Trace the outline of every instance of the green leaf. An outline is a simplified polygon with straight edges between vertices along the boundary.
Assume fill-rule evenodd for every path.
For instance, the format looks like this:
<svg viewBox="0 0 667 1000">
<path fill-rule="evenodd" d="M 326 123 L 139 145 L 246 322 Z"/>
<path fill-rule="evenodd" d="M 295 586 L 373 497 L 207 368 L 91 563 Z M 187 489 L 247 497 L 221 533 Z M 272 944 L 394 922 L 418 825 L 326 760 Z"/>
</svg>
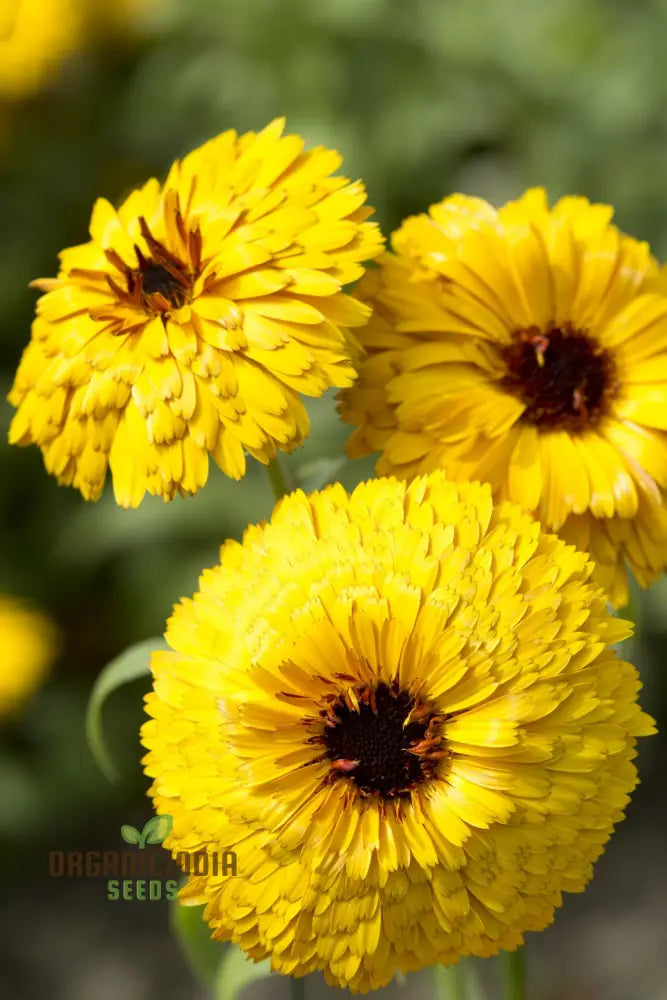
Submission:
<svg viewBox="0 0 667 1000">
<path fill-rule="evenodd" d="M 88 704 L 86 715 L 86 734 L 91 751 L 101 770 L 112 781 L 118 780 L 118 773 L 109 753 L 104 740 L 102 722 L 102 709 L 109 695 L 122 686 L 150 673 L 150 654 L 153 650 L 168 648 L 165 641 L 161 636 L 132 645 L 102 670 L 95 681 Z"/>
<path fill-rule="evenodd" d="M 217 983 L 219 969 L 229 945 L 211 939 L 211 930 L 203 919 L 204 906 L 196 906 L 182 905 L 177 898 L 170 904 L 170 923 L 173 933 L 193 972 L 202 985 L 211 991 Z"/>
<path fill-rule="evenodd" d="M 140 844 L 141 840 L 141 832 L 131 825 L 123 825 L 121 828 L 121 836 L 124 841 L 129 844 Z"/>
<path fill-rule="evenodd" d="M 216 974 L 213 993 L 215 1000 L 235 1000 L 242 989 L 251 982 L 268 977 L 271 973 L 270 962 L 266 960 L 256 963 L 251 960 L 237 946 L 233 945 L 226 952 Z"/>
<path fill-rule="evenodd" d="M 149 819 L 145 825 L 142 832 L 142 839 L 145 844 L 161 844 L 167 837 L 171 831 L 173 823 L 173 817 L 170 815 L 166 815 L 155 816 Z"/>
</svg>

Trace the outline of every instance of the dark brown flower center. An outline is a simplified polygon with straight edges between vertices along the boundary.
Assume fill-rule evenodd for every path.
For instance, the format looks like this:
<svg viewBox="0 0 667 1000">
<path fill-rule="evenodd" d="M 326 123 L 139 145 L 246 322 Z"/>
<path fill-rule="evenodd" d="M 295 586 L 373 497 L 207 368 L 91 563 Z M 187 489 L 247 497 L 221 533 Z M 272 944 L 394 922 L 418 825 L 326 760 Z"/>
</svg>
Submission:
<svg viewBox="0 0 667 1000">
<path fill-rule="evenodd" d="M 503 357 L 507 372 L 503 384 L 525 403 L 523 419 L 545 429 L 565 429 L 578 432 L 596 424 L 615 388 L 614 367 L 609 354 L 588 334 L 564 325 L 559 327 L 551 326 L 544 332 L 535 327 L 516 332 L 513 343 L 505 350 Z"/>
<path fill-rule="evenodd" d="M 356 784 L 363 794 L 390 798 L 409 795 L 415 786 L 433 774 L 439 759 L 447 755 L 441 736 L 441 720 L 429 705 L 397 687 L 382 683 L 374 687 L 363 686 L 339 699 L 324 713 L 325 727 L 322 739 L 331 762 L 333 776 L 345 776 Z"/>
<path fill-rule="evenodd" d="M 111 264 L 122 273 L 126 288 L 122 287 L 114 278 L 107 276 L 108 283 L 118 298 L 139 311 L 162 314 L 181 307 L 190 301 L 193 287 L 201 266 L 201 235 L 199 229 L 187 232 L 181 214 L 176 213 L 176 223 L 188 249 L 188 261 L 182 260 L 166 248 L 161 242 L 154 238 L 144 218 L 139 219 L 142 234 L 148 250 L 147 256 L 138 245 L 134 247 L 137 263 L 136 267 L 130 268 L 113 249 L 104 251 Z"/>
<path fill-rule="evenodd" d="M 159 295 L 163 298 L 173 307 L 179 307 L 184 304 L 187 288 L 178 277 L 162 265 L 148 260 L 137 271 L 133 272 L 136 280 L 141 282 L 141 291 L 146 298 L 155 295 Z"/>
</svg>

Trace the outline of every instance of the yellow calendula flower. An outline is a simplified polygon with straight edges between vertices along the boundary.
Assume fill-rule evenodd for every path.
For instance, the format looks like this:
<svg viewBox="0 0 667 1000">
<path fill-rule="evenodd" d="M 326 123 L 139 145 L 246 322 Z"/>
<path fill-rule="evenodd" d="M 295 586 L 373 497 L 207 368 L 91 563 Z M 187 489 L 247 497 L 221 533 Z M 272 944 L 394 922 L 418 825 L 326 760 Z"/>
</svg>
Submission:
<svg viewBox="0 0 667 1000">
<path fill-rule="evenodd" d="M 518 947 L 526 931 L 549 925 L 564 891 L 581 892 L 636 783 L 635 739 L 654 730 L 636 702 L 639 678 L 633 666 L 618 659 L 611 645 L 630 634 L 630 625 L 609 615 L 603 592 L 588 582 L 592 567 L 585 554 L 562 542 L 513 504 L 493 505 L 489 485 L 450 483 L 439 471 L 406 484 L 393 479 L 372 480 L 348 495 L 339 484 L 308 497 L 297 491 L 278 504 L 269 523 L 249 528 L 241 542 L 223 545 L 220 565 L 203 573 L 196 597 L 177 606 L 166 631 L 171 650 L 153 653 L 154 686 L 142 734 L 155 809 L 174 818 L 168 847 L 174 854 L 237 852 L 237 877 L 231 877 L 211 858 L 207 874 L 191 875 L 183 899 L 203 904 L 214 938 L 234 940 L 256 961 L 270 956 L 274 970 L 298 976 L 322 969 L 329 983 L 364 992 L 386 984 L 395 973 Z"/>
<path fill-rule="evenodd" d="M 320 147 L 306 152 L 301 137 L 282 134 L 284 120 L 276 120 L 258 134 L 227 131 L 174 164 L 164 184 L 153 179 L 129 196 L 117 211 L 102 198 L 94 206 L 88 243 L 62 251 L 59 277 L 35 282 L 46 294 L 39 300 L 30 343 L 23 356 L 9 399 L 18 409 L 10 429 L 10 442 L 40 445 L 47 470 L 91 500 L 100 496 L 109 465 L 118 504 L 137 507 L 146 491 L 171 499 L 177 494 L 194 493 L 207 481 L 210 454 L 227 475 L 238 480 L 245 473 L 245 452 L 267 464 L 279 449 L 290 451 L 303 442 L 310 424 L 300 395 L 319 396 L 329 387 L 351 385 L 359 345 L 349 328 L 363 324 L 370 309 L 340 289 L 363 274 L 362 262 L 379 254 L 383 242 L 376 224 L 363 221 L 371 214 L 363 185 L 332 174 L 342 160 L 337 152 Z"/>
<path fill-rule="evenodd" d="M 647 245 L 622 234 L 610 223 L 612 209 L 577 197 L 565 197 L 549 210 L 543 190 L 535 189 L 498 210 L 478 198 L 455 195 L 432 207 L 429 214 L 408 219 L 393 236 L 394 252 L 383 257 L 380 271 L 369 275 L 363 291 L 375 314 L 359 335 L 367 354 L 356 385 L 342 393 L 342 419 L 358 426 L 347 447 L 354 457 L 381 450 L 377 473 L 407 477 L 442 467 L 452 478 L 490 481 L 497 499 L 511 498 L 569 541 L 590 552 L 597 565 L 597 577 L 617 606 L 627 601 L 626 561 L 644 587 L 667 566 L 667 434 L 667 294 Z"/>
<path fill-rule="evenodd" d="M 0 4 L 0 99 L 13 99 L 34 93 L 59 65 L 63 59 L 79 46 L 83 32 L 85 18 L 81 3 L 77 0 L 3 0 Z"/>
<path fill-rule="evenodd" d="M 56 631 L 51 621 L 43 614 L 30 608 L 13 598 L 0 594 L 0 649 L 2 653 L 0 660 L 0 717 L 13 713 L 42 683 L 55 657 L 57 644 Z"/>
</svg>

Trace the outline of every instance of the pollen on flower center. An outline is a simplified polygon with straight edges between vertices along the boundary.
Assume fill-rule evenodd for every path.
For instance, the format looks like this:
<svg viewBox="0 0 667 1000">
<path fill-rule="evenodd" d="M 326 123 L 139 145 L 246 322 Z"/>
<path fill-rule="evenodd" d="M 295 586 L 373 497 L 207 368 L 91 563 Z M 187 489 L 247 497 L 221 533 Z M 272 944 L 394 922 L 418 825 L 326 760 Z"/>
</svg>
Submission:
<svg viewBox="0 0 667 1000">
<path fill-rule="evenodd" d="M 558 327 L 551 326 L 544 332 L 535 326 L 516 332 L 513 343 L 504 351 L 503 357 L 507 370 L 504 385 L 521 398 L 526 406 L 523 419 L 544 428 L 560 428 L 572 431 L 581 431 L 597 423 L 614 388 L 614 366 L 609 354 L 599 346 L 596 340 L 585 333 L 565 325 Z"/>
<path fill-rule="evenodd" d="M 365 686 L 348 692 L 325 711 L 325 729 L 322 737 L 334 774 L 344 775 L 353 781 L 364 794 L 386 797 L 408 796 L 416 785 L 432 775 L 438 760 L 449 753 L 442 745 L 440 730 L 441 720 L 427 703 L 394 686 L 381 683 L 375 687 Z"/>
</svg>

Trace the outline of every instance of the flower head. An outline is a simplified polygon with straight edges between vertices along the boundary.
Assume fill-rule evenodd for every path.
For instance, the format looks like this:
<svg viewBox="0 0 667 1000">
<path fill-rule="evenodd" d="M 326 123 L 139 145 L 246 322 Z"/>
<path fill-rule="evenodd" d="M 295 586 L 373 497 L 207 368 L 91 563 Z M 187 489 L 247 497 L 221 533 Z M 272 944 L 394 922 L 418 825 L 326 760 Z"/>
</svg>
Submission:
<svg viewBox="0 0 667 1000">
<path fill-rule="evenodd" d="M 18 409 L 9 432 L 11 442 L 40 445 L 48 471 L 92 500 L 100 495 L 110 465 L 118 504 L 136 507 L 146 492 L 171 499 L 178 493 L 194 493 L 208 478 L 209 453 L 227 475 L 239 479 L 245 472 L 245 452 L 266 463 L 281 449 L 290 451 L 301 443 L 310 426 L 300 395 L 320 396 L 328 387 L 351 384 L 358 343 L 348 328 L 362 324 L 369 309 L 340 289 L 363 274 L 362 261 L 379 254 L 382 243 L 377 225 L 363 221 L 369 216 L 363 184 L 330 174 L 341 163 L 339 154 L 321 147 L 305 153 L 299 136 L 282 136 L 283 122 L 278 119 L 258 134 L 226 132 L 173 165 L 164 184 L 154 179 L 130 195 L 117 211 L 104 199 L 95 204 L 90 227 L 91 242 L 62 251 L 59 277 L 34 283 L 47 293 L 39 300 L 30 343 L 24 354 L 9 399 Z"/>
<path fill-rule="evenodd" d="M 42 682 L 55 656 L 57 641 L 55 629 L 51 621 L 41 613 L 33 610 L 12 598 L 0 594 L 0 647 L 2 654 L 0 661 L 0 716 L 11 714 L 25 701 Z"/>
<path fill-rule="evenodd" d="M 497 499 L 511 499 L 540 518 L 546 527 L 588 550 L 596 561 L 598 578 L 617 605 L 628 598 L 624 564 L 627 560 L 640 583 L 647 586 L 667 564 L 667 513 L 664 503 L 667 463 L 667 298 L 647 246 L 620 233 L 610 222 L 612 209 L 571 196 L 548 208 L 543 190 L 533 190 L 497 211 L 480 199 L 456 195 L 404 223 L 393 237 L 394 254 L 384 255 L 380 271 L 369 275 L 363 289 L 375 312 L 359 336 L 367 352 L 357 383 L 342 393 L 342 419 L 357 425 L 347 448 L 353 456 L 381 450 L 377 472 L 405 477 L 442 467 L 454 478 L 490 481 Z"/>
<path fill-rule="evenodd" d="M 587 556 L 549 534 L 514 504 L 493 505 L 488 485 L 452 484 L 438 471 L 408 484 L 382 478 L 359 486 L 349 497 L 338 484 L 308 497 L 297 491 L 277 505 L 270 523 L 247 529 L 243 541 L 224 544 L 219 567 L 204 572 L 195 598 L 178 605 L 166 631 L 171 650 L 153 653 L 154 692 L 149 695 L 142 737 L 156 810 L 173 816 L 171 852 L 236 851 L 237 878 L 214 872 L 191 877 L 184 898 L 207 904 L 205 915 L 216 938 L 235 940 L 256 961 L 270 955 L 274 969 L 298 976 L 321 969 L 330 983 L 363 992 L 387 983 L 394 973 L 517 947 L 525 931 L 545 928 L 565 891 L 582 891 L 636 781 L 635 738 L 653 730 L 635 700 L 640 683 L 633 666 L 618 659 L 611 645 L 629 634 L 629 625 L 609 615 L 603 593 L 590 583 Z"/>
</svg>

